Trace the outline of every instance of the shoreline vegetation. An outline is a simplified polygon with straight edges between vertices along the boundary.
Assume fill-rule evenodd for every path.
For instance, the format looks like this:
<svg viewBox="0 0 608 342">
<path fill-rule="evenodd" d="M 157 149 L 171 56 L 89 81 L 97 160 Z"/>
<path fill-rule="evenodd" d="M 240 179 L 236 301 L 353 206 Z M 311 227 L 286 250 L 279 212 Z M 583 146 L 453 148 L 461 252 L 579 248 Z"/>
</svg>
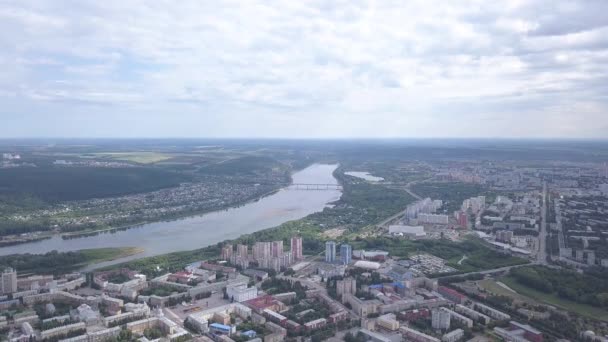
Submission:
<svg viewBox="0 0 608 342">
<path fill-rule="evenodd" d="M 202 216 L 217 212 L 225 211 L 241 207 L 248 204 L 256 202 L 264 198 L 272 195 L 291 185 L 287 185 L 282 185 L 278 188 L 261 195 L 239 202 L 231 204 L 228 204 L 219 208 L 200 211 L 186 212 L 182 214 L 169 215 L 165 218 L 140 222 L 138 223 L 121 226 L 98 229 L 54 234 L 44 238 L 51 238 L 54 236 L 61 236 L 62 239 L 69 239 L 93 236 L 100 234 L 127 230 L 149 224 L 165 222 L 171 222 L 194 217 Z M 20 242 L 15 244 L 27 243 L 39 240 L 32 240 L 30 241 Z"/>
<path fill-rule="evenodd" d="M 144 249 L 139 247 L 114 247 L 110 248 L 103 248 L 85 249 L 67 252 L 60 252 L 54 251 L 43 254 L 14 254 L 0 257 L 0 267 L 11 267 L 17 269 L 20 274 L 36 273 L 45 274 L 56 274 L 73 271 L 89 265 L 101 262 L 110 261 L 138 254 L 144 252 Z"/>
</svg>

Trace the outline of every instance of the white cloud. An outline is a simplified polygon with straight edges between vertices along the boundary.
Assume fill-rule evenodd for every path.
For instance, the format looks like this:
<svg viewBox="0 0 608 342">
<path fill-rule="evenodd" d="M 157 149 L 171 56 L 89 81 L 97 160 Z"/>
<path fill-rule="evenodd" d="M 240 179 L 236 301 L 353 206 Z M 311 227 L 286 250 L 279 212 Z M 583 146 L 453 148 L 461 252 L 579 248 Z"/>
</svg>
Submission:
<svg viewBox="0 0 608 342">
<path fill-rule="evenodd" d="M 597 14 L 606 8 L 605 2 L 595 0 L 554 7 L 550 1 L 500 2 L 473 0 L 464 2 L 426 1 L 346 1 L 342 2 L 190 1 L 5 1 L 0 8 L 0 66 L 0 100 L 7 100 L 0 112 L 0 118 L 13 118 L 0 128 L 0 136 L 24 135 L 169 136 L 470 136 L 607 136 L 598 127 L 608 127 L 606 92 L 608 49 L 608 18 Z M 83 115 L 97 130 L 73 125 Z M 40 119 L 52 116 L 59 126 L 44 125 Z M 578 117 L 592 117 L 598 124 L 589 126 Z M 126 126 L 113 124 L 118 117 Z"/>
</svg>

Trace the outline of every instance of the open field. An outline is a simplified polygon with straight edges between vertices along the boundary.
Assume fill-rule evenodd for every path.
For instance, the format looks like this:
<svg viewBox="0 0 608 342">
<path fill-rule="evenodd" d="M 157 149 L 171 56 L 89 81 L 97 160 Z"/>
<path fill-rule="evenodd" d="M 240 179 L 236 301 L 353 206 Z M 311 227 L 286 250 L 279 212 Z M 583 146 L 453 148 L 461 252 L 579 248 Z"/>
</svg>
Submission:
<svg viewBox="0 0 608 342">
<path fill-rule="evenodd" d="M 26 273 L 30 272 L 46 274 L 59 273 L 75 270 L 90 264 L 104 261 L 108 261 L 140 253 L 144 250 L 140 248 L 132 247 L 118 247 L 116 248 L 108 248 L 86 249 L 70 252 L 60 252 L 54 251 L 44 254 L 14 254 L 0 257 L 0 268 L 9 267 L 15 268 L 21 273 Z"/>
<path fill-rule="evenodd" d="M 541 292 L 521 284 L 513 278 L 509 276 L 506 276 L 499 279 L 502 282 L 514 290 L 520 295 L 525 296 L 538 301 L 569 311 L 573 312 L 582 316 L 604 321 L 608 321 L 608 311 L 588 305 L 578 303 L 560 298 L 553 294 L 549 294 Z M 509 292 L 506 289 L 505 292 Z"/>
<path fill-rule="evenodd" d="M 510 297 L 515 301 L 524 302 L 531 304 L 531 298 L 522 295 L 516 292 L 510 291 L 499 285 L 495 280 L 489 279 L 483 279 L 478 282 L 479 286 L 487 291 L 496 295 Z"/>
<path fill-rule="evenodd" d="M 96 263 L 103 261 L 109 261 L 133 255 L 140 253 L 144 251 L 142 248 L 134 247 L 124 247 L 118 248 L 107 248 L 85 249 L 80 251 L 86 260 L 86 264 Z"/>
<path fill-rule="evenodd" d="M 161 153 L 153 152 L 105 152 L 103 153 L 95 153 L 96 156 L 106 156 L 112 159 L 117 160 L 132 162 L 142 164 L 150 164 L 159 162 L 167 160 L 173 158 L 170 155 Z"/>
</svg>

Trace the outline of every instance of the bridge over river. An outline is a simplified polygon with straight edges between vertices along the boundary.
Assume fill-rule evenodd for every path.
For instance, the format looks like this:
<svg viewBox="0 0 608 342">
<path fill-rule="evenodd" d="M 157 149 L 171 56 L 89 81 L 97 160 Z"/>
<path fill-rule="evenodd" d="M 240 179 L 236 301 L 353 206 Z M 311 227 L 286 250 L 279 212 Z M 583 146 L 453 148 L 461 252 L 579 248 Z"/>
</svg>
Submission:
<svg viewBox="0 0 608 342">
<path fill-rule="evenodd" d="M 333 183 L 294 183 L 287 188 L 289 190 L 342 190 L 343 188 L 341 185 Z"/>
</svg>

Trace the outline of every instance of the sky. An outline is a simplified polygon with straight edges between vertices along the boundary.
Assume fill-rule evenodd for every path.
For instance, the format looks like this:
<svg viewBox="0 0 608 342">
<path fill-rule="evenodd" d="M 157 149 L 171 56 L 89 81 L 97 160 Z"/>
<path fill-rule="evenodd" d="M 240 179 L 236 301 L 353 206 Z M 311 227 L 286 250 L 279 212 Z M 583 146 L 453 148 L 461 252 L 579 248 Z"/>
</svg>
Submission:
<svg viewBox="0 0 608 342">
<path fill-rule="evenodd" d="M 406 138 L 433 137 L 568 138 L 608 138 L 608 0 L 561 1 L 557 0 L 519 1 L 358 1 L 188 0 L 172 1 L 0 0 L 0 138 L 23 137 L 159 137 Z"/>
</svg>

